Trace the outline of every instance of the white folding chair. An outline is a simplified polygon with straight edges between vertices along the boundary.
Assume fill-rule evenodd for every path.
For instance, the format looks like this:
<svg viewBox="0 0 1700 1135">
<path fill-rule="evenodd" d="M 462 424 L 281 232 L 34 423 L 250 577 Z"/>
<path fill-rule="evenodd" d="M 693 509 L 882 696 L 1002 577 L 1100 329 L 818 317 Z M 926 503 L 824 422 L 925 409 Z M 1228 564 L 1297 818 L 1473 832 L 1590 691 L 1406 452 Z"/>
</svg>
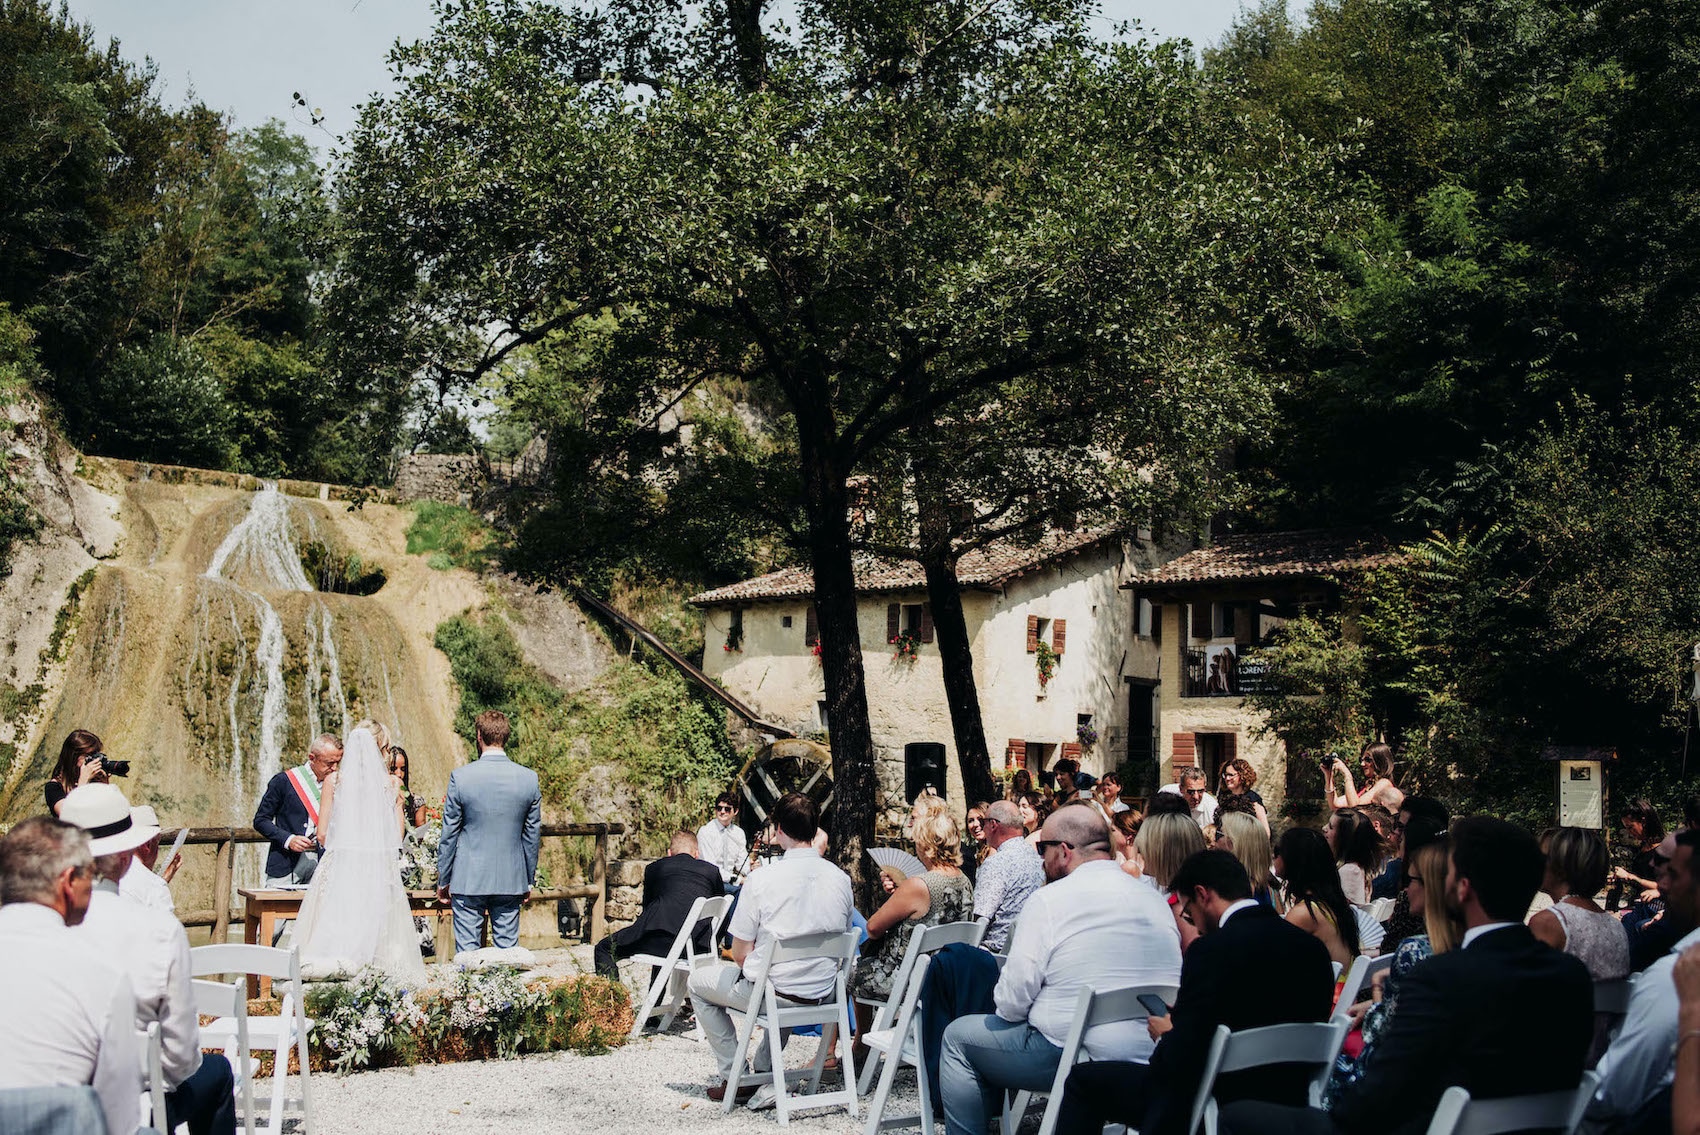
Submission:
<svg viewBox="0 0 1700 1135">
<path fill-rule="evenodd" d="M 1392 955 L 1375 958 L 1359 955 L 1348 972 L 1335 1005 L 1333 1015 L 1336 1020 L 1349 1017 L 1351 1008 L 1372 986 L 1373 980 L 1376 975 L 1390 970 L 1394 959 Z"/>
<path fill-rule="evenodd" d="M 1038 1135 L 1053 1135 L 1066 1081 L 1074 1065 L 1084 1057 L 1089 1059 L 1083 1044 L 1084 1035 L 1092 1028 L 1111 1023 L 1145 1020 L 1149 1013 L 1137 998 L 1142 995 L 1154 995 L 1171 1005 L 1177 997 L 1179 987 L 1150 985 L 1097 991 L 1087 988 L 1081 990 L 1073 1020 L 1049 1094 Z M 1002 1135 L 1015 1135 L 1034 1091 L 1018 1090 L 1011 1095 L 1006 1092 L 1006 1104 L 1000 1123 Z"/>
<path fill-rule="evenodd" d="M 247 1040 L 247 1016 L 244 983 L 227 984 L 196 979 L 190 983 L 197 1016 L 230 1017 L 235 1023 L 234 1036 L 244 1044 Z M 170 1135 L 166 1098 L 167 1094 L 163 1070 L 163 1039 L 159 1022 L 150 1022 L 146 1031 L 147 1095 L 151 1126 Z M 252 1135 L 252 1079 L 243 1075 L 241 1067 L 233 1062 L 233 1070 L 236 1076 L 234 1090 L 241 1092 L 246 1132 Z M 179 1123 L 177 1129 L 186 1130 L 186 1123 Z M 212 1044 L 203 1034 L 203 1044 Z"/>
<path fill-rule="evenodd" d="M 308 1034 L 314 1023 L 305 1015 L 303 985 L 296 951 L 250 944 L 214 944 L 191 949 L 191 976 L 244 975 L 237 988 L 245 986 L 246 975 L 270 977 L 274 993 L 282 984 L 278 1016 L 246 1016 L 247 1041 L 239 1038 L 236 1017 L 222 1017 L 201 1028 L 204 1046 L 222 1046 L 228 1055 L 234 1050 L 233 1067 L 240 1081 L 249 1084 L 247 1099 L 251 1101 L 251 1083 L 257 1066 L 251 1057 L 254 1051 L 269 1052 L 275 1057 L 267 1129 L 269 1135 L 281 1133 L 286 1106 L 298 1102 L 301 1112 L 301 1135 L 310 1134 L 312 1117 L 310 1096 Z M 285 1096 L 290 1048 L 297 1049 L 301 1086 L 299 1098 Z M 250 1107 L 246 1125 L 248 1133 L 252 1135 L 252 1111 Z"/>
<path fill-rule="evenodd" d="M 1218 1109 L 1212 1093 L 1218 1076 L 1271 1065 L 1303 1064 L 1316 1066 L 1309 1084 L 1309 1106 L 1320 1107 L 1327 1080 L 1351 1025 L 1348 1019 L 1338 1018 L 1322 1023 L 1290 1023 L 1233 1032 L 1224 1024 L 1217 1027 L 1193 1104 L 1188 1135 L 1198 1135 L 1201 1124 L 1205 1135 L 1217 1135 Z"/>
<path fill-rule="evenodd" d="M 878 1004 L 874 1020 L 866 1032 L 890 1030 L 918 959 L 957 942 L 977 947 L 985 932 L 987 923 L 976 920 L 950 923 L 918 928 L 912 932 L 905 954 L 893 978 L 890 995 L 886 1001 Z M 858 1086 L 859 1095 L 867 1095 L 879 1070 L 879 1057 L 869 1059 L 862 1069 Z"/>
<path fill-rule="evenodd" d="M 775 1093 L 774 1104 L 780 1125 L 788 1125 L 790 1112 L 844 1105 L 853 1119 L 860 1116 L 850 1032 L 848 981 L 857 946 L 857 931 L 797 935 L 764 943 L 752 963 L 746 963 L 745 971 L 755 989 L 745 1010 L 729 1007 L 729 1013 L 740 1019 L 731 1076 L 725 1088 L 723 1113 L 731 1113 L 740 1086 L 769 1080 Z M 775 963 L 828 959 L 836 966 L 832 997 L 823 1005 L 810 1005 L 783 999 L 768 974 Z M 811 1067 L 788 1072 L 784 1067 L 782 1031 L 805 1025 L 821 1025 L 821 1041 Z M 762 1073 L 743 1072 L 753 1032 L 758 1025 L 765 1030 L 772 1068 Z M 836 1041 L 842 1043 L 843 1089 L 823 1093 L 819 1089 L 826 1058 Z M 788 1083 L 807 1079 L 808 1093 L 793 1097 L 785 1091 Z"/>
<path fill-rule="evenodd" d="M 143 1125 L 152 1127 L 168 1135 L 172 1135 L 168 1117 L 164 1079 L 162 1037 L 160 1024 L 155 1020 L 147 1025 L 145 1035 L 146 1091 L 143 1098 L 146 1113 Z"/>
<path fill-rule="evenodd" d="M 870 1057 L 869 1068 L 879 1063 L 881 1070 L 870 1106 L 870 1112 L 864 1135 L 878 1135 L 883 1130 L 920 1125 L 923 1135 L 933 1135 L 935 1124 L 931 1101 L 931 1088 L 921 1051 L 921 991 L 932 959 L 929 953 L 917 955 L 906 982 L 894 1027 L 863 1032 L 861 1041 L 876 1055 Z M 904 1065 L 916 1068 L 920 1110 L 913 1116 L 886 1117 L 885 1110 L 897 1071 Z"/>
<path fill-rule="evenodd" d="M 1596 1072 L 1585 1072 L 1578 1087 L 1569 1090 L 1475 1101 L 1462 1086 L 1451 1087 L 1443 1094 L 1427 1129 L 1427 1135 L 1499 1135 L 1509 1132 L 1548 1130 L 1564 1135 L 1572 1135 L 1579 1125 L 1585 1109 L 1597 1088 L 1599 1078 Z"/>
<path fill-rule="evenodd" d="M 641 1035 L 649 1019 L 659 1012 L 663 1015 L 657 1031 L 667 1032 L 688 995 L 688 978 L 699 961 L 694 944 L 694 931 L 702 920 L 710 921 L 710 944 L 717 939 L 731 904 L 731 896 L 698 897 L 665 956 L 634 954 L 622 959 L 638 966 L 648 966 L 655 969 L 642 1007 L 635 1017 L 630 1036 L 635 1038 Z M 703 1035 L 699 1026 L 693 1030 L 693 1036 L 700 1040 Z M 667 998 L 666 1005 L 660 1008 L 663 996 Z"/>
</svg>

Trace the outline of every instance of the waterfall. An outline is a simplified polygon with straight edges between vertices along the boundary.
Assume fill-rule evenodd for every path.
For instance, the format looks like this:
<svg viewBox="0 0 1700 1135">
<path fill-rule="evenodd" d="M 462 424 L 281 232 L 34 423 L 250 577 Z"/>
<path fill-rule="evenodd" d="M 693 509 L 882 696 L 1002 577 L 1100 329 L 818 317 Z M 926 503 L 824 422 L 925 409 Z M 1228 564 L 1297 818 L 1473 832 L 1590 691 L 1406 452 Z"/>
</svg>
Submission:
<svg viewBox="0 0 1700 1135">
<path fill-rule="evenodd" d="M 277 490 L 277 483 L 268 480 L 254 496 L 247 515 L 225 536 L 206 571 L 206 578 L 218 581 L 252 605 L 259 634 L 253 645 L 253 665 L 260 681 L 260 730 L 255 757 L 255 783 L 265 783 L 280 770 L 289 728 L 289 702 L 284 681 L 284 653 L 289 645 L 282 618 L 261 590 L 247 588 L 228 575 L 239 573 L 269 591 L 313 591 L 289 519 L 289 500 Z M 243 774 L 240 720 L 236 719 L 236 697 L 241 679 L 239 670 L 228 701 L 231 714 L 231 770 L 238 803 L 249 798 L 248 778 Z M 331 638 L 330 611 L 317 608 L 323 617 L 323 636 L 338 703 L 342 703 L 342 688 L 337 670 L 337 648 Z M 241 626 L 232 607 L 230 612 L 241 642 Z M 318 666 L 314 665 L 311 686 L 318 682 Z M 316 716 L 316 689 L 310 699 Z M 308 615 L 309 635 L 315 630 Z M 343 717 L 347 717 L 347 705 L 342 706 Z"/>
</svg>

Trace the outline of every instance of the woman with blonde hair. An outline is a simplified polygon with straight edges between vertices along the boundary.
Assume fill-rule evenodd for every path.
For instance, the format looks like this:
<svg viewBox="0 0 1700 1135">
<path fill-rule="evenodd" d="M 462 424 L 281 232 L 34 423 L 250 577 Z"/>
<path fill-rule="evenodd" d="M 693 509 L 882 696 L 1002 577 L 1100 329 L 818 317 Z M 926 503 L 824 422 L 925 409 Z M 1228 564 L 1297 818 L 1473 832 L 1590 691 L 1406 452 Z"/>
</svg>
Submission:
<svg viewBox="0 0 1700 1135">
<path fill-rule="evenodd" d="M 1261 904 L 1274 907 L 1274 900 L 1271 886 L 1273 853 L 1268 834 L 1256 817 L 1239 812 L 1218 813 L 1216 841 L 1218 847 L 1233 854 L 1245 868 L 1252 885 L 1253 898 Z"/>
<path fill-rule="evenodd" d="M 1144 876 L 1168 899 L 1180 937 L 1183 951 L 1197 935 L 1196 927 L 1180 917 L 1177 900 L 1168 892 L 1169 884 L 1188 857 L 1207 848 L 1203 833 L 1190 816 L 1176 813 L 1164 813 L 1146 817 L 1134 841 L 1135 857 Z"/>
<path fill-rule="evenodd" d="M 868 1007 L 857 1014 L 858 1021 L 873 1022 L 876 1005 L 889 999 L 894 979 L 915 928 L 973 919 L 973 887 L 962 870 L 961 836 L 955 819 L 942 809 L 921 809 L 919 798 L 912 822 L 915 851 L 927 871 L 898 882 L 888 899 L 868 920 L 868 939 L 857 967 L 853 994 Z"/>
<path fill-rule="evenodd" d="M 1345 1086 L 1359 1079 L 1370 1055 L 1385 1032 L 1397 1005 L 1399 982 L 1425 959 L 1460 947 L 1465 926 L 1449 912 L 1445 898 L 1446 879 L 1449 857 L 1449 842 L 1443 838 L 1419 847 L 1410 857 L 1406 894 L 1412 915 L 1422 915 L 1427 933 L 1405 938 L 1395 950 L 1393 964 L 1380 983 L 1371 990 L 1369 999 L 1352 1008 L 1354 1015 L 1361 1015 L 1361 1043 L 1354 1043 L 1351 1036 L 1337 1061 L 1327 1089 L 1329 1100 Z"/>
</svg>

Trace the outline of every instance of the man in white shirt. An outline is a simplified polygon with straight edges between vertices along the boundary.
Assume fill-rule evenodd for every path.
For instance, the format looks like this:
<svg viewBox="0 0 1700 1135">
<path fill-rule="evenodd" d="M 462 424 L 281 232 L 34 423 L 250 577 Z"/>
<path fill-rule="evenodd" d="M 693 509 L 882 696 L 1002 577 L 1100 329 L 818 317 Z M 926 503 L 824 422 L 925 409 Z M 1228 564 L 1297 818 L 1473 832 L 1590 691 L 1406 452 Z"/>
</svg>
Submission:
<svg viewBox="0 0 1700 1135">
<path fill-rule="evenodd" d="M 1207 779 L 1203 771 L 1195 766 L 1186 766 L 1179 771 L 1176 782 L 1163 786 L 1158 792 L 1178 794 L 1186 800 L 1190 814 L 1201 829 L 1214 822 L 1219 801 L 1206 789 Z"/>
<path fill-rule="evenodd" d="M 1046 883 L 1045 874 L 1039 857 L 1026 840 L 1018 809 L 1009 801 L 996 801 L 989 805 L 982 826 L 985 842 L 994 850 L 979 868 L 975 883 L 973 916 L 988 923 L 981 945 L 988 952 L 999 953 L 1005 949 L 1018 915 L 1030 896 Z"/>
<path fill-rule="evenodd" d="M 790 792 L 775 804 L 772 818 L 783 857 L 750 875 L 730 920 L 732 962 L 719 962 L 695 969 L 688 984 L 697 1017 L 718 1063 L 719 1085 L 708 1090 L 710 1100 L 723 1100 L 736 1052 L 736 1030 L 727 1007 L 744 1010 L 758 990 L 743 972 L 744 963 L 771 939 L 849 930 L 853 908 L 850 878 L 834 864 L 822 858 L 812 844 L 818 830 L 818 807 L 805 796 Z M 816 1003 L 833 995 L 837 970 L 830 961 L 822 959 L 776 963 L 769 974 L 779 995 L 796 1003 Z M 763 1044 L 755 1055 L 754 1071 L 770 1069 L 769 1045 Z M 738 1090 L 740 1099 L 756 1094 L 753 1086 Z"/>
<path fill-rule="evenodd" d="M 1157 891 L 1122 872 L 1113 859 L 1107 825 L 1094 808 L 1070 804 L 1048 817 L 1037 845 L 1049 883 L 1029 897 L 1016 923 L 1006 962 L 993 994 L 995 1014 L 960 1017 L 945 1029 L 940 1066 L 940 1083 L 948 1135 L 984 1135 L 1002 1089 L 1048 1090 L 1055 1075 L 1081 990 L 1146 985 L 1177 986 L 1181 967 L 1180 941 L 1173 915 Z M 1148 1060 L 1154 1043 L 1141 1020 L 1094 1027 L 1083 1040 L 1093 1059 Z"/>
<path fill-rule="evenodd" d="M 698 858 L 713 864 L 719 869 L 723 883 L 731 885 L 747 859 L 747 840 L 744 832 L 737 824 L 737 799 L 731 792 L 720 794 L 716 801 L 714 817 L 697 831 Z"/>
<path fill-rule="evenodd" d="M 151 839 L 137 847 L 130 867 L 119 882 L 119 890 L 122 897 L 175 916 L 175 905 L 169 884 L 181 862 L 181 854 L 174 855 L 161 876 L 154 871 L 160 848 L 159 822 L 153 807 L 146 805 L 132 807 L 131 816 L 133 823 L 142 828 L 152 828 L 155 832 Z"/>
<path fill-rule="evenodd" d="M 140 1031 L 157 1022 L 160 1027 L 168 1117 L 156 1117 L 156 1125 L 172 1129 L 186 1122 L 192 1135 L 234 1135 L 233 1071 L 224 1055 L 203 1055 L 192 988 L 189 945 L 184 929 L 173 916 L 122 897 L 119 884 L 131 866 L 135 848 L 159 835 L 158 827 L 137 825 L 127 800 L 114 784 L 90 784 L 71 791 L 61 806 L 61 818 L 89 833 L 96 878 L 85 918 L 74 934 L 91 943 L 99 954 L 124 967 L 136 998 L 135 1027 Z"/>
<path fill-rule="evenodd" d="M 1623 1024 L 1596 1067 L 1601 1083 L 1585 1114 L 1583 1128 L 1589 1131 L 1644 1130 L 1643 1120 L 1657 1117 L 1668 1122 L 1678 1031 L 1678 1007 L 1671 976 L 1677 957 L 1700 940 L 1700 877 L 1696 874 L 1695 851 L 1700 845 L 1700 829 L 1677 833 L 1673 856 L 1660 868 L 1658 881 L 1665 908 L 1664 918 L 1687 930 L 1667 955 L 1654 962 L 1637 978 Z"/>
<path fill-rule="evenodd" d="M 78 828 L 48 816 L 23 820 L 0 840 L 0 1005 L 5 1007 L 6 1028 L 0 1030 L 0 1088 L 93 1085 L 112 1133 L 136 1130 L 143 1054 L 135 1030 L 135 1003 L 127 976 L 72 930 L 86 914 L 93 883 L 93 865 L 87 836 Z"/>
</svg>

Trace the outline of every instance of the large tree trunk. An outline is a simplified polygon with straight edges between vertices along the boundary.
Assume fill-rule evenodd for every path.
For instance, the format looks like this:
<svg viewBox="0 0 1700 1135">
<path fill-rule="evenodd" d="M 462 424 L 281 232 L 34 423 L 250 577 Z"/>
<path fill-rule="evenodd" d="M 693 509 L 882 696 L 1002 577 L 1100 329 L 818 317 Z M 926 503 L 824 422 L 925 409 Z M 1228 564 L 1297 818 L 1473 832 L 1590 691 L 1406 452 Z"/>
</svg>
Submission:
<svg viewBox="0 0 1700 1135">
<path fill-rule="evenodd" d="M 940 653 L 942 674 L 965 796 L 964 809 L 976 802 L 996 799 L 998 794 L 994 784 L 974 674 L 971 644 L 963 610 L 948 505 L 920 470 L 915 479 L 918 500 L 920 561 L 924 570 L 936 641 Z"/>
<path fill-rule="evenodd" d="M 807 441 L 803 442 L 809 521 L 809 549 L 814 581 L 821 663 L 825 682 L 834 787 L 829 836 L 838 860 L 856 882 L 863 882 L 863 851 L 873 843 L 877 798 L 877 784 L 858 624 L 845 473 Z"/>
</svg>

